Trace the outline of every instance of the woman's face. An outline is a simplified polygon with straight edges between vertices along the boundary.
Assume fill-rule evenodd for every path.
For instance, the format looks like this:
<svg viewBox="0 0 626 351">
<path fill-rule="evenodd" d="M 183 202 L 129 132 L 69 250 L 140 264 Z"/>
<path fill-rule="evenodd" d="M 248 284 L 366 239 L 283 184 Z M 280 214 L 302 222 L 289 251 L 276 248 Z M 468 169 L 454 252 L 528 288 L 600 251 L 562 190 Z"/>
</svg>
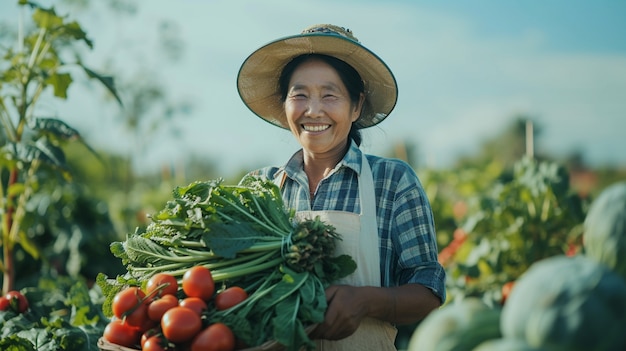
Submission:
<svg viewBox="0 0 626 351">
<path fill-rule="evenodd" d="M 288 90 L 284 105 L 288 123 L 292 132 L 306 152 L 319 156 L 330 155 L 344 152 L 347 145 L 347 140 L 352 123 L 357 120 L 360 114 L 363 97 L 358 104 L 352 104 L 348 91 L 334 68 L 318 58 L 303 62 L 295 69 L 289 82 Z"/>
</svg>

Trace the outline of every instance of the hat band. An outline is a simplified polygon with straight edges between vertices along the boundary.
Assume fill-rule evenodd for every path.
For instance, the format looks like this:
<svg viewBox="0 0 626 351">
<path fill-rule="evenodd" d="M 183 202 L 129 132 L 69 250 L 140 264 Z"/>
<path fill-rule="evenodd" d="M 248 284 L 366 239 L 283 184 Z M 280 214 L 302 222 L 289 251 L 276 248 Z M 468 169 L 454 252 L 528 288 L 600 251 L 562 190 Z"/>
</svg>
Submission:
<svg viewBox="0 0 626 351">
<path fill-rule="evenodd" d="M 315 26 L 304 29 L 301 34 L 323 33 L 324 34 L 335 34 L 349 39 L 356 42 L 359 42 L 357 38 L 353 34 L 351 30 L 346 28 L 337 26 L 329 25 L 323 26 Z"/>
</svg>

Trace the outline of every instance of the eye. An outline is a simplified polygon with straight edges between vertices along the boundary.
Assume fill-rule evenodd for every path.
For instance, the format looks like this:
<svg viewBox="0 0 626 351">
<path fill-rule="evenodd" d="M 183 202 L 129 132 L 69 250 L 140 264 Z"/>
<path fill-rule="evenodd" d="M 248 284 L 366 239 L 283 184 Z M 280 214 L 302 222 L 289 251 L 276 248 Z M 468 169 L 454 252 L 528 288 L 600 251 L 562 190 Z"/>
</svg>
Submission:
<svg viewBox="0 0 626 351">
<path fill-rule="evenodd" d="M 288 97 L 291 99 L 302 99 L 307 98 L 307 96 L 306 92 L 300 89 L 294 89 L 289 92 Z"/>
<path fill-rule="evenodd" d="M 299 94 L 294 94 L 290 95 L 290 98 L 293 99 L 299 100 L 306 99 L 307 97 L 306 95 L 302 93 L 297 93 Z"/>
</svg>

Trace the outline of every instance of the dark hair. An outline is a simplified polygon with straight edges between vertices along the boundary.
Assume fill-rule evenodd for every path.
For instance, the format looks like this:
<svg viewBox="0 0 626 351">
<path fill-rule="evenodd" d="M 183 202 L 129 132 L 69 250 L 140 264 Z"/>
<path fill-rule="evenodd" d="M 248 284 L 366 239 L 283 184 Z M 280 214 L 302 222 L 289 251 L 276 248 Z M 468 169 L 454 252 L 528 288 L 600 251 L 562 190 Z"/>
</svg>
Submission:
<svg viewBox="0 0 626 351">
<path fill-rule="evenodd" d="M 314 59 L 319 59 L 333 67 L 346 87 L 348 91 L 353 106 L 359 103 L 360 94 L 364 92 L 364 84 L 358 72 L 351 66 L 345 62 L 337 58 L 331 56 L 320 54 L 305 54 L 296 57 L 289 62 L 283 69 L 278 82 L 281 101 L 285 102 L 289 87 L 289 82 L 293 73 L 298 66 L 307 61 Z M 360 132 L 359 119 L 350 126 L 349 138 L 353 139 L 357 145 L 361 145 L 362 137 Z"/>
</svg>

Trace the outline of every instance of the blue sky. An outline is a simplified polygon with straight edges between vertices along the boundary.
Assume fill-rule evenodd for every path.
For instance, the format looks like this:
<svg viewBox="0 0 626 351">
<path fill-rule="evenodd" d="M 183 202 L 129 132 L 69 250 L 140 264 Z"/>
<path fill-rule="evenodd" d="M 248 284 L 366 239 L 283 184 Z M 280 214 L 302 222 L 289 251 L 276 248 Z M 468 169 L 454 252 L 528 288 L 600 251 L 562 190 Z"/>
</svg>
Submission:
<svg viewBox="0 0 626 351">
<path fill-rule="evenodd" d="M 138 16 L 109 16 L 106 11 L 69 15 L 78 19 L 94 42 L 95 50 L 85 53 L 85 61 L 96 69 L 109 64 L 131 76 L 145 68 L 158 73 L 151 78 L 167 85 L 173 99 L 191 101 L 194 106 L 192 116 L 180 118 L 181 138 L 175 139 L 163 133 L 140 157 L 139 168 L 157 168 L 164 164 L 173 164 L 192 152 L 214 160 L 224 173 L 283 163 L 298 147 L 290 133 L 271 126 L 248 111 L 238 97 L 235 81 L 239 65 L 256 48 L 275 38 L 295 34 L 312 23 L 332 23 L 350 28 L 363 44 L 383 58 L 395 73 L 399 86 L 399 99 L 396 108 L 387 120 L 366 132 L 363 148 L 370 153 L 384 154 L 399 140 L 408 140 L 417 146 L 423 166 L 446 167 L 460 155 L 473 152 L 484 139 L 499 133 L 519 114 L 531 116 L 542 130 L 535 147 L 537 151 L 560 155 L 579 149 L 594 166 L 610 163 L 626 166 L 626 18 L 626 1 L 591 1 L 569 0 L 537 1 L 487 0 L 470 1 L 333 1 L 176 0 L 139 1 Z M 120 109 L 77 83 L 67 102 L 46 106 L 81 131 L 93 146 L 125 152 L 132 148 L 132 142 L 114 117 Z M 177 23 L 178 33 L 184 41 L 184 53 L 179 63 L 171 63 L 155 54 L 157 25 L 162 19 Z M 17 13 L 10 0 L 0 3 L 0 21 L 14 21 Z M 65 14 L 62 4 L 56 4 L 57 13 Z"/>
<path fill-rule="evenodd" d="M 462 2 L 456 1 L 430 1 L 424 2 L 426 7 L 445 12 L 451 15 L 458 15 L 471 19 L 477 35 L 488 37 L 503 37 L 515 35 L 529 28 L 534 27 L 544 32 L 549 39 L 549 49 L 554 51 L 569 52 L 604 52 L 622 53 L 626 52 L 626 41 L 622 39 L 626 30 L 626 3 L 619 0 L 608 1 L 604 0 L 596 1 L 579 0 L 565 1 L 516 1 L 510 0 L 494 1 L 479 0 Z"/>
</svg>

